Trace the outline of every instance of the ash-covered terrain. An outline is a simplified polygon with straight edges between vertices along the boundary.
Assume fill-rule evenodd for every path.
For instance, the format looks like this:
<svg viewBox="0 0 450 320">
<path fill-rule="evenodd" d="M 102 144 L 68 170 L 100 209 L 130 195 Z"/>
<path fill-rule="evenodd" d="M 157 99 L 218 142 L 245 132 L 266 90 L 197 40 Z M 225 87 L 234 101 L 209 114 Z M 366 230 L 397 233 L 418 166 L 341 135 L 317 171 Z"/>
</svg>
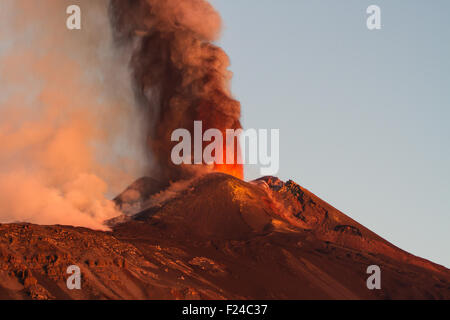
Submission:
<svg viewBox="0 0 450 320">
<path fill-rule="evenodd" d="M 163 198 L 160 184 L 149 178 L 140 179 L 115 200 L 118 206 L 132 208 L 144 208 L 139 213 L 111 220 L 111 232 L 105 232 L 67 226 L 42 226 L 27 224 L 0 224 L 0 299 L 450 299 L 450 271 L 446 268 L 410 254 L 389 243 L 292 181 L 283 182 L 273 177 L 266 177 L 249 183 L 225 174 L 213 173 L 194 180 L 175 195 Z M 82 275 L 81 290 L 69 290 L 65 282 L 69 276 L 66 272 L 69 265 L 79 265 Z M 381 267 L 381 290 L 369 290 L 366 285 L 367 269 L 371 264 Z M 147 201 L 153 197 L 160 201 Z"/>
</svg>

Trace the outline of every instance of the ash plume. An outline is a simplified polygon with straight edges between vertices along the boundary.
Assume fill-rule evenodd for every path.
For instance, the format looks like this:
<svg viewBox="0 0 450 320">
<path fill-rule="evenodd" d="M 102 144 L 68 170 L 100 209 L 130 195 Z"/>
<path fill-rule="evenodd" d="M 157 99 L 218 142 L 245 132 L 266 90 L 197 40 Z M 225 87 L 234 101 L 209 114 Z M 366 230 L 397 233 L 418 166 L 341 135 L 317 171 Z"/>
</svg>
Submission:
<svg viewBox="0 0 450 320">
<path fill-rule="evenodd" d="M 225 52 L 212 42 L 218 38 L 221 28 L 221 17 L 206 0 L 110 0 L 110 17 L 114 36 L 117 46 L 132 47 L 131 67 L 136 101 L 147 113 L 149 128 L 147 141 L 155 161 L 161 179 L 170 180 L 184 179 L 193 172 L 181 166 L 173 165 L 170 157 L 172 148 L 171 135 L 175 129 L 184 128 L 193 133 L 194 120 L 202 120 L 204 129 L 215 128 L 225 133 L 226 129 L 240 129 L 240 103 L 233 98 L 230 92 L 229 84 L 232 74 L 228 71 L 229 59 Z M 227 170 L 226 165 L 216 169 L 220 171 L 233 171 L 237 169 Z"/>
<path fill-rule="evenodd" d="M 109 0 L 84 1 L 76 0 L 1 0 L 0 6 L 0 223 L 27 222 L 42 224 L 67 224 L 105 230 L 104 221 L 120 214 L 111 198 L 137 177 L 146 172 L 144 146 L 140 147 L 137 142 L 143 140 L 142 134 L 141 115 L 134 106 L 129 70 L 127 66 L 128 56 L 114 47 L 108 15 Z M 81 6 L 83 21 L 81 30 L 69 31 L 66 27 L 66 8 L 75 3 Z"/>
</svg>

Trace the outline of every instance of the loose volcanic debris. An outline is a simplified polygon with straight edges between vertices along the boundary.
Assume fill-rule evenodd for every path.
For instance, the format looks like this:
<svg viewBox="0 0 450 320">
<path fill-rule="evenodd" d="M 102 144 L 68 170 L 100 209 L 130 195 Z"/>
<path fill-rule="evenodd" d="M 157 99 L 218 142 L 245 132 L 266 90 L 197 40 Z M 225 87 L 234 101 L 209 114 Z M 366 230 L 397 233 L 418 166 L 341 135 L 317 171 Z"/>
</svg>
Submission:
<svg viewBox="0 0 450 320">
<path fill-rule="evenodd" d="M 0 224 L 0 299 L 430 299 L 450 299 L 450 271 L 446 268 L 414 256 L 394 246 L 293 182 L 286 183 L 269 176 L 251 184 L 224 174 L 216 173 L 204 176 L 163 204 L 117 223 L 110 232 L 93 231 L 89 229 L 64 226 L 40 226 L 28 224 Z M 366 270 L 369 265 L 379 265 L 382 271 L 382 290 L 368 290 L 366 286 L 367 275 Z M 66 285 L 67 267 L 75 264 L 81 268 L 81 290 L 69 290 Z"/>
</svg>

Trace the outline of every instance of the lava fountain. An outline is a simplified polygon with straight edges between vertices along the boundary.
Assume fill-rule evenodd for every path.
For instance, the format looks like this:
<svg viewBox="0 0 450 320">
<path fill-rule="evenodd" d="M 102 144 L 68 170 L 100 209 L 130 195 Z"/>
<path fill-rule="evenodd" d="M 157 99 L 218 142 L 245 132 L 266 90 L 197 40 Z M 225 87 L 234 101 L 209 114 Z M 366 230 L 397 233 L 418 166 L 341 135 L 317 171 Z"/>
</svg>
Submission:
<svg viewBox="0 0 450 320">
<path fill-rule="evenodd" d="M 139 106 L 147 112 L 149 125 L 147 143 L 156 166 L 156 172 L 161 180 L 173 180 L 182 179 L 193 172 L 190 168 L 174 165 L 171 159 L 171 151 L 174 145 L 171 139 L 172 131 L 183 128 L 193 132 L 194 121 L 202 121 L 204 131 L 214 128 L 224 132 L 228 129 L 240 129 L 240 103 L 231 96 L 229 83 L 233 74 L 228 70 L 229 59 L 225 52 L 213 43 L 219 36 L 221 29 L 221 17 L 206 0 L 110 0 L 110 18 L 116 45 L 128 48 L 132 51 L 130 62 L 136 100 Z M 243 166 L 235 161 L 234 164 L 215 164 L 214 170 L 227 173 L 243 179 Z M 235 152 L 240 147 L 236 143 Z"/>
</svg>

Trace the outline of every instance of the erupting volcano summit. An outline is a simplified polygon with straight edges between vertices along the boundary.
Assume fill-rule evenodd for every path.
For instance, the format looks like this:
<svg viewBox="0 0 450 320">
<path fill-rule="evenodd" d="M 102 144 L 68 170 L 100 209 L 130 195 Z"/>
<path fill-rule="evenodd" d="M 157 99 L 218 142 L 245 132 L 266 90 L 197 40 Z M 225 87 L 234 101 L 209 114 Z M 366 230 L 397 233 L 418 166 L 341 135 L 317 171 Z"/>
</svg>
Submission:
<svg viewBox="0 0 450 320">
<path fill-rule="evenodd" d="M 82 228 L 18 224 L 0 225 L 0 298 L 67 299 L 355 299 L 450 299 L 450 270 L 412 255 L 396 247 L 348 217 L 292 181 L 285 182 L 273 177 L 267 177 L 248 183 L 225 174 L 213 173 L 198 178 L 171 197 L 159 197 L 161 188 L 153 178 L 142 178 L 131 186 L 115 200 L 123 208 L 144 203 L 153 197 L 159 200 L 136 214 L 111 222 L 112 232 L 100 232 Z M 83 290 L 68 290 L 65 283 L 66 267 L 77 264 L 83 272 Z M 378 265 L 382 271 L 382 285 L 380 290 L 369 290 L 366 285 L 367 266 Z M 139 196 L 129 199 L 130 191 Z"/>
<path fill-rule="evenodd" d="M 292 180 L 283 181 L 266 171 L 257 180 L 245 181 L 241 156 L 247 148 L 254 151 L 259 142 L 247 145 L 241 139 L 241 104 L 231 95 L 229 57 L 215 43 L 221 30 L 221 18 L 207 0 L 88 0 L 84 2 L 91 18 L 78 30 L 60 30 L 63 1 L 8 0 L 8 8 L 16 10 L 0 17 L 12 16 L 11 35 L 3 41 L 3 27 L 0 32 L 1 79 L 6 78 L 0 87 L 0 203 L 1 221 L 17 223 L 0 224 L 0 299 L 376 299 L 450 299 L 450 269 L 415 256 L 395 246 L 338 210 Z M 198 152 L 182 148 L 181 161 L 174 161 L 172 155 L 177 142 L 172 135 L 178 129 L 194 137 Z M 224 138 L 232 130 L 239 132 L 231 139 L 222 140 L 219 148 L 209 148 L 213 130 Z M 274 129 L 269 143 L 277 152 L 260 152 L 259 156 L 278 154 L 279 129 Z M 81 288 L 71 288 L 67 270 L 79 270 Z M 25 8 L 41 19 L 37 28 L 26 11 L 24 18 L 19 14 Z M 279 170 L 279 162 L 260 161 L 270 169 Z M 369 270 L 375 270 L 376 286 L 369 286 Z M 205 160 L 204 147 L 212 154 L 221 161 Z M 267 143 L 267 131 L 259 131 L 261 140 Z M 129 182 L 140 176 L 134 183 L 118 194 Z M 118 195 L 112 200 L 104 194 Z M 314 74 L 316 80 L 326 78 Z M 52 41 L 62 41 L 59 47 Z"/>
<path fill-rule="evenodd" d="M 173 180 L 184 178 L 193 171 L 184 167 L 174 165 L 171 160 L 171 151 L 174 145 L 171 141 L 171 135 L 176 129 L 185 128 L 194 135 L 194 121 L 202 121 L 204 131 L 212 128 L 220 130 L 224 136 L 227 129 L 240 129 L 240 103 L 231 96 L 229 85 L 232 73 L 228 71 L 229 59 L 225 52 L 220 48 L 212 43 L 218 37 L 221 27 L 221 18 L 208 1 L 198 0 L 181 1 L 177 0 L 110 0 L 110 14 L 117 46 L 125 46 L 138 40 L 139 45 L 135 46 L 130 63 L 133 74 L 134 85 L 138 104 L 148 112 L 150 126 L 148 140 L 152 153 L 157 159 L 159 179 Z M 237 164 L 215 166 L 217 171 L 229 173 L 239 178 L 243 178 L 243 167 Z M 237 142 L 235 149 L 240 148 Z"/>
</svg>

